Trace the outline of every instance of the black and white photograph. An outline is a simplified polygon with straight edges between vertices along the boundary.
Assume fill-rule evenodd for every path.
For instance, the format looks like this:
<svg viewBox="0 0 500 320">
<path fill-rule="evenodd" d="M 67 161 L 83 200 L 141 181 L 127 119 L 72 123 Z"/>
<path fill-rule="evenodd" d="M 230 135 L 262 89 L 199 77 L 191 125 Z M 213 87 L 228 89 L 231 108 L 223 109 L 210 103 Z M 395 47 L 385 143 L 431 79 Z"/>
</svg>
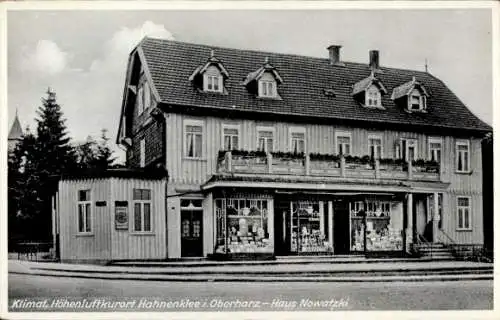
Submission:
<svg viewBox="0 0 500 320">
<path fill-rule="evenodd" d="M 225 318 L 305 318 L 317 313 L 328 319 L 352 311 L 436 311 L 439 318 L 457 310 L 475 313 L 454 313 L 454 317 L 494 319 L 494 179 L 493 160 L 494 104 L 499 102 L 498 64 L 498 2 L 450 2 L 441 7 L 431 1 L 406 3 L 377 1 L 353 4 L 329 2 L 212 2 L 170 4 L 159 2 L 27 2 L 0 2 L 3 17 L 1 110 L 2 196 L 2 319 L 92 317 L 96 315 L 147 318 L 184 317 L 199 318 L 214 312 Z"/>
</svg>

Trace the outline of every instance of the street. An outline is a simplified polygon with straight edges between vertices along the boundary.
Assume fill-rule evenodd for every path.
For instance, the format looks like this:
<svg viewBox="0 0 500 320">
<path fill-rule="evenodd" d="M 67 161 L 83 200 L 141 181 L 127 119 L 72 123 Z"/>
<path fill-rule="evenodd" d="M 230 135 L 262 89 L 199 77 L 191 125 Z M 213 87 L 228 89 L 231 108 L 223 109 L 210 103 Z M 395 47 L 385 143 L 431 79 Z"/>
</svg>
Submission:
<svg viewBox="0 0 500 320">
<path fill-rule="evenodd" d="M 370 283 L 289 283 L 175 282 L 136 281 L 63 278 L 9 274 L 9 311 L 201 311 L 260 311 L 331 310 L 439 310 L 462 309 L 488 310 L 493 308 L 493 281 L 408 282 Z M 30 301 L 45 301 L 37 306 L 28 305 Z M 84 305 L 69 304 L 76 301 Z"/>
</svg>

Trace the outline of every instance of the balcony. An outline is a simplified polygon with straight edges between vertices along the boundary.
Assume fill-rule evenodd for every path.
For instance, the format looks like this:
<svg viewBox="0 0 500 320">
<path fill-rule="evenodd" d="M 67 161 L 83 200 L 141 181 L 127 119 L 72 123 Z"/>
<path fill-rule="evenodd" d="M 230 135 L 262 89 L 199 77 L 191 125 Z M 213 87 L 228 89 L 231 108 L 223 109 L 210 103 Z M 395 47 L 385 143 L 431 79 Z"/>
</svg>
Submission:
<svg viewBox="0 0 500 320">
<path fill-rule="evenodd" d="M 379 159 L 373 160 L 368 156 L 360 157 L 314 154 L 296 154 L 279 152 L 267 153 L 259 151 L 250 151 L 235 150 L 231 151 L 220 151 L 217 164 L 217 174 L 284 175 L 294 175 L 333 178 L 383 179 L 398 180 L 432 181 L 436 182 L 441 181 L 440 165 L 436 162 L 419 160 L 405 162 L 399 159 Z"/>
</svg>

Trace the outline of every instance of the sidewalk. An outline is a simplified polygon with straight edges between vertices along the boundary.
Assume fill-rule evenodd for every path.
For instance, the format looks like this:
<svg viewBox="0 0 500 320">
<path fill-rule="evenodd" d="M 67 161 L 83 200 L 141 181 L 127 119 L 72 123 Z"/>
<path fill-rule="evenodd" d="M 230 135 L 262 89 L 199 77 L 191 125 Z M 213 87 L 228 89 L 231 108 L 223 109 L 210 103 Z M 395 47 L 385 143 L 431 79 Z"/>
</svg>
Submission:
<svg viewBox="0 0 500 320">
<path fill-rule="evenodd" d="M 337 282 L 356 281 L 421 281 L 454 280 L 488 280 L 493 279 L 493 264 L 456 261 L 362 263 L 319 263 L 293 264 L 283 263 L 271 265 L 249 265 L 241 264 L 235 265 L 203 266 L 184 268 L 181 261 L 178 266 L 148 267 L 114 266 L 105 266 L 33 262 L 27 261 L 9 260 L 9 273 L 47 276 L 110 279 L 119 279 L 153 281 L 333 281 Z"/>
</svg>

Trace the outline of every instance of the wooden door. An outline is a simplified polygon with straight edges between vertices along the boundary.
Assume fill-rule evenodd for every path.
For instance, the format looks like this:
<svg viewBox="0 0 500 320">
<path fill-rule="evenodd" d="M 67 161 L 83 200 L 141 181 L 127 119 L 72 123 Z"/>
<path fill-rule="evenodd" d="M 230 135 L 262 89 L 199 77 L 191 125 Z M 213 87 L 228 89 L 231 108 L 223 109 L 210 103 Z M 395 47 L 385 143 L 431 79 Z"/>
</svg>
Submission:
<svg viewBox="0 0 500 320">
<path fill-rule="evenodd" d="M 197 210 L 182 210 L 181 213 L 181 257 L 203 257 L 203 230 L 202 217 L 203 211 Z"/>
</svg>

